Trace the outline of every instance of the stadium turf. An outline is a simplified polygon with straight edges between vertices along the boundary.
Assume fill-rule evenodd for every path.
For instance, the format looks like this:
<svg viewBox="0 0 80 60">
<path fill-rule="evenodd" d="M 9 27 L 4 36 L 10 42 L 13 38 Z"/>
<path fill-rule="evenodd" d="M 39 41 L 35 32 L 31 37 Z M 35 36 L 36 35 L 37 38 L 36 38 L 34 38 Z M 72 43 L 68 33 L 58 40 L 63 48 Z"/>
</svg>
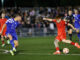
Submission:
<svg viewBox="0 0 80 60">
<path fill-rule="evenodd" d="M 51 36 L 49 37 L 38 37 L 24 38 L 19 38 L 19 47 L 16 49 L 18 50 L 15 56 L 11 56 L 9 53 L 5 53 L 5 50 L 8 50 L 12 47 L 10 45 L 6 45 L 6 46 L 2 48 L 0 45 L 0 60 L 80 60 L 80 49 L 78 49 L 75 47 L 69 44 L 61 43 L 63 42 L 59 43 L 60 45 L 61 52 L 64 47 L 65 49 L 65 47 L 70 49 L 70 51 L 68 55 L 66 55 L 62 53 L 62 55 L 53 55 L 53 52 L 55 52 L 55 48 L 53 43 L 54 39 L 55 36 Z M 74 43 L 75 41 L 78 42 L 78 38 L 74 35 L 73 38 Z M 1 42 L 0 44 L 1 46 Z"/>
</svg>

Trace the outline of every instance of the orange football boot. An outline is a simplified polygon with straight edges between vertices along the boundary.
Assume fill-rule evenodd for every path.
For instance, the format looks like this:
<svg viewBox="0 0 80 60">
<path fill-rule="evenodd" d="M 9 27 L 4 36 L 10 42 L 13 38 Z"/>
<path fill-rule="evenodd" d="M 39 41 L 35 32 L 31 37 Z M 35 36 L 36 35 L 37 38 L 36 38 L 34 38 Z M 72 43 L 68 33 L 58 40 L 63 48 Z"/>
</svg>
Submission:
<svg viewBox="0 0 80 60">
<path fill-rule="evenodd" d="M 61 54 L 61 52 L 59 51 L 57 51 L 53 53 L 54 55 Z"/>
</svg>

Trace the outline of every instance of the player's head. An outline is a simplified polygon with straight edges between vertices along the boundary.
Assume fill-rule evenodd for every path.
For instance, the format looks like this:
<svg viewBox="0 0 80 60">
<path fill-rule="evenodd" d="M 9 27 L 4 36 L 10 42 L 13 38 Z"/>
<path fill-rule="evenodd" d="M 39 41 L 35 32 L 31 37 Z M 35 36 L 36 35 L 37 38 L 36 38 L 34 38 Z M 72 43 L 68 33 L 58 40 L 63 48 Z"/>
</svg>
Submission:
<svg viewBox="0 0 80 60">
<path fill-rule="evenodd" d="M 22 20 L 22 16 L 18 14 L 17 14 L 14 19 L 17 21 L 21 21 Z"/>
<path fill-rule="evenodd" d="M 59 16 L 56 16 L 56 19 L 58 23 L 61 21 L 61 15 L 57 15 Z"/>
<path fill-rule="evenodd" d="M 4 18 L 5 18 L 5 15 L 7 15 L 3 12 L 2 11 L 1 17 Z"/>
<path fill-rule="evenodd" d="M 78 9 L 74 9 L 74 13 L 77 14 L 78 14 Z"/>
<path fill-rule="evenodd" d="M 72 15 L 72 10 L 69 10 L 68 13 L 69 16 Z"/>
</svg>

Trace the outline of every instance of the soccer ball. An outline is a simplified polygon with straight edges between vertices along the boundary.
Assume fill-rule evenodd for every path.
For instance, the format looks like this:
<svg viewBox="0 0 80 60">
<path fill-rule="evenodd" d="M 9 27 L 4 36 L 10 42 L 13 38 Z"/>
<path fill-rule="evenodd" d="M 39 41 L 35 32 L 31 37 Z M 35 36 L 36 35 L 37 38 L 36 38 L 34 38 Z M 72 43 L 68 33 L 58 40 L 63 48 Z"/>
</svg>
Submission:
<svg viewBox="0 0 80 60">
<path fill-rule="evenodd" d="M 69 53 L 69 49 L 67 48 L 63 48 L 63 52 L 64 54 L 68 54 Z"/>
</svg>

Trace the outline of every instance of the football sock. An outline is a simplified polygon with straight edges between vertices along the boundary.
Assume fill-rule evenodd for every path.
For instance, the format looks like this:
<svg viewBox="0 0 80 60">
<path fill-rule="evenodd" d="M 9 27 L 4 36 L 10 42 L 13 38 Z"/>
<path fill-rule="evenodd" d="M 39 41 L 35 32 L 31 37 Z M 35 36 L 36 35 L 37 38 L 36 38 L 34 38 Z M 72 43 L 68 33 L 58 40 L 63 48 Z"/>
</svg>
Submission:
<svg viewBox="0 0 80 60">
<path fill-rule="evenodd" d="M 70 40 L 72 40 L 72 34 L 69 34 Z"/>
<path fill-rule="evenodd" d="M 2 43 L 3 44 L 5 44 L 3 40 Z"/>
<path fill-rule="evenodd" d="M 75 45 L 75 43 L 73 42 L 71 42 L 71 45 Z"/>
<path fill-rule="evenodd" d="M 15 48 L 14 41 L 12 40 L 10 40 L 10 43 L 12 47 L 12 49 Z"/>
<path fill-rule="evenodd" d="M 59 47 L 56 47 L 56 51 L 59 51 L 60 50 Z"/>
</svg>

